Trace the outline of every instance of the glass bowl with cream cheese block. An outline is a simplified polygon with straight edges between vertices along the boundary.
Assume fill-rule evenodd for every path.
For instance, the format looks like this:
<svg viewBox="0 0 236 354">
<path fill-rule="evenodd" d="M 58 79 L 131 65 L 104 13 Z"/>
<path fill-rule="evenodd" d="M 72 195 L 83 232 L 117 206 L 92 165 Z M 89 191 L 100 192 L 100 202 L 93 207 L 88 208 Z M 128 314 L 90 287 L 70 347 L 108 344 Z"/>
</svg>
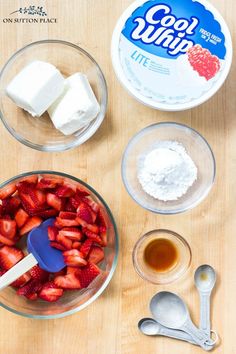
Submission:
<svg viewBox="0 0 236 354">
<path fill-rule="evenodd" d="M 0 114 L 2 122 L 10 133 L 20 142 L 32 148 L 42 151 L 58 152 L 73 148 L 87 141 L 97 130 L 104 119 L 107 107 L 107 88 L 104 76 L 99 66 L 89 53 L 81 48 L 71 43 L 59 40 L 42 40 L 28 45 L 19 50 L 7 61 L 0 74 Z"/>
<path fill-rule="evenodd" d="M 211 148 L 206 140 L 197 131 L 192 128 L 182 124 L 171 122 L 161 122 L 149 126 L 143 129 L 131 138 L 124 152 L 122 162 L 122 176 L 125 187 L 132 198 L 141 206 L 146 209 L 155 213 L 166 214 L 174 214 L 183 212 L 191 209 L 200 203 L 208 194 L 214 182 L 216 170 L 215 159 Z"/>
</svg>

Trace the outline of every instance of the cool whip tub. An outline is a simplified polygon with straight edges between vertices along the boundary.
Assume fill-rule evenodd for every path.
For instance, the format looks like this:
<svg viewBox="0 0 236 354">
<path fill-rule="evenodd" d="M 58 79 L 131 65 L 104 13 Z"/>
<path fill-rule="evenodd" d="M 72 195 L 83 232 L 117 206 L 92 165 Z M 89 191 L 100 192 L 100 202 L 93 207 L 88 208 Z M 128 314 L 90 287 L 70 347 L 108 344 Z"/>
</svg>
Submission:
<svg viewBox="0 0 236 354">
<path fill-rule="evenodd" d="M 214 7 L 204 0 L 193 1 L 189 0 L 166 0 L 162 1 L 152 0 L 148 1 L 136 0 L 123 14 L 118 21 L 113 34 L 111 52 L 114 69 L 119 80 L 134 97 L 145 104 L 158 109 L 174 111 L 188 109 L 203 103 L 216 93 L 226 78 L 230 68 L 232 59 L 232 43 L 229 30 L 223 18 Z"/>
</svg>

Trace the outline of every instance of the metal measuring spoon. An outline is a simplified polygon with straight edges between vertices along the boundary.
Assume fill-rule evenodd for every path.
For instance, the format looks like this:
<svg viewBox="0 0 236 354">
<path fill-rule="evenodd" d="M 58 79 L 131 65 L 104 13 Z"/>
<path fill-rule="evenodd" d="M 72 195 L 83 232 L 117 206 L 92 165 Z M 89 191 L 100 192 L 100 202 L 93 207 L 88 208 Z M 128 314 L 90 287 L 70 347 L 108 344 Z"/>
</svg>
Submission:
<svg viewBox="0 0 236 354">
<path fill-rule="evenodd" d="M 142 318 L 138 323 L 138 327 L 141 332 L 146 335 L 151 336 L 157 336 L 155 335 L 170 337 L 172 338 L 186 341 L 196 345 L 196 344 L 190 335 L 180 330 L 172 329 L 162 326 L 162 325 L 151 318 Z"/>
<path fill-rule="evenodd" d="M 181 330 L 189 334 L 196 343 L 200 345 L 203 349 L 207 350 L 212 349 L 215 342 L 208 337 L 206 333 L 200 329 L 199 329 L 192 323 L 187 306 L 181 298 L 177 295 L 173 293 L 164 291 L 160 292 L 153 296 L 150 303 L 150 310 L 154 318 L 158 322 L 163 326 L 173 329 Z"/>
<path fill-rule="evenodd" d="M 195 284 L 200 296 L 200 329 L 202 329 L 209 337 L 210 338 L 210 303 L 210 299 L 211 293 L 215 285 L 216 279 L 216 275 L 215 271 L 211 266 L 207 265 L 200 265 L 195 272 L 194 278 Z"/>
</svg>

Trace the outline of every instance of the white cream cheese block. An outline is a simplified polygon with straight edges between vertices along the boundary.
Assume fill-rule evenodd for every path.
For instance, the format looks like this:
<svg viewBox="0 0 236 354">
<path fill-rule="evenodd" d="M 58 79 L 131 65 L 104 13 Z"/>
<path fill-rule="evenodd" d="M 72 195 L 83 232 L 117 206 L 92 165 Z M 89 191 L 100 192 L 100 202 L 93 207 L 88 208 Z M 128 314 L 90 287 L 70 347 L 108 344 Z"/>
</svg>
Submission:
<svg viewBox="0 0 236 354">
<path fill-rule="evenodd" d="M 18 106 L 29 112 L 33 116 L 41 116 L 49 107 L 63 92 L 65 79 L 57 68 L 53 65 L 49 63 L 37 60 L 32 62 L 22 69 L 12 80 L 6 88 L 6 93 L 16 104 Z"/>
<path fill-rule="evenodd" d="M 70 135 L 87 125 L 96 117 L 100 110 L 100 107 L 95 96 L 93 91 L 87 78 L 84 74 L 80 73 L 76 73 L 69 77 L 65 81 L 65 86 L 63 94 L 54 102 L 48 110 L 48 112 L 55 127 L 59 130 L 65 135 Z"/>
</svg>

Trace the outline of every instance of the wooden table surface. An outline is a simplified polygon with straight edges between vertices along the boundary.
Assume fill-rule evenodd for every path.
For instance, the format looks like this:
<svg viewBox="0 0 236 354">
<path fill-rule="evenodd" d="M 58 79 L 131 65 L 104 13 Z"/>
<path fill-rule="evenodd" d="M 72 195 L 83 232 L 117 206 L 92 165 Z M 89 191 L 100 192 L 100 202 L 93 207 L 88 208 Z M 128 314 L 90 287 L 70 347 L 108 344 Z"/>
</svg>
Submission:
<svg viewBox="0 0 236 354">
<path fill-rule="evenodd" d="M 87 308 L 80 312 L 66 318 L 54 320 L 34 320 L 21 317 L 0 308 L 0 354 L 7 354 L 96 354 L 147 354 L 151 353 L 174 354 L 195 354 L 202 353 L 201 349 L 189 344 L 165 338 L 151 338 L 143 336 L 137 329 L 137 323 L 140 318 L 149 316 L 148 303 L 154 293 L 161 290 L 177 291 L 186 301 L 190 308 L 193 319 L 197 324 L 199 320 L 199 298 L 193 284 L 194 269 L 201 264 L 208 263 L 215 267 L 218 278 L 216 290 L 213 295 L 212 325 L 221 336 L 220 346 L 213 352 L 221 354 L 236 354 L 236 342 L 234 336 L 236 325 L 236 216 L 236 71 L 236 66 L 234 62 L 228 79 L 219 92 L 209 101 L 197 108 L 183 112 L 162 112 L 144 106 L 129 96 L 116 79 L 111 63 L 110 54 L 111 35 L 116 21 L 124 9 L 130 4 L 133 0 L 51 0 L 45 1 L 39 0 L 34 4 L 44 6 L 49 17 L 57 18 L 57 23 L 43 24 L 4 23 L 2 18 L 7 18 L 11 12 L 22 6 L 32 5 L 33 1 L 0 0 L 0 63 L 1 67 L 16 50 L 33 41 L 50 38 L 68 40 L 83 47 L 93 55 L 101 66 L 107 80 L 109 93 L 109 103 L 106 118 L 95 136 L 79 148 L 62 153 L 44 153 L 35 151 L 20 144 L 0 124 L 0 158 L 1 182 L 22 172 L 40 169 L 49 169 L 66 172 L 82 179 L 91 185 L 104 197 L 111 209 L 117 222 L 120 239 L 120 251 L 117 270 L 110 284 L 102 296 Z M 169 120 L 187 124 L 198 130 L 208 140 L 215 154 L 217 166 L 217 176 L 215 185 L 206 200 L 192 211 L 173 216 L 160 216 L 149 213 L 134 203 L 128 195 L 122 183 L 120 169 L 121 157 L 128 140 L 142 128 L 152 123 Z M 193 256 L 192 268 L 185 277 L 172 285 L 159 287 L 145 282 L 134 272 L 131 255 L 134 244 L 140 235 L 154 228 L 167 228 L 175 231 L 184 236 L 191 245 Z M 236 9 L 233 0 L 215 0 L 214 5 L 219 9 L 229 25 L 235 43 L 236 26 L 235 17 Z"/>
</svg>

